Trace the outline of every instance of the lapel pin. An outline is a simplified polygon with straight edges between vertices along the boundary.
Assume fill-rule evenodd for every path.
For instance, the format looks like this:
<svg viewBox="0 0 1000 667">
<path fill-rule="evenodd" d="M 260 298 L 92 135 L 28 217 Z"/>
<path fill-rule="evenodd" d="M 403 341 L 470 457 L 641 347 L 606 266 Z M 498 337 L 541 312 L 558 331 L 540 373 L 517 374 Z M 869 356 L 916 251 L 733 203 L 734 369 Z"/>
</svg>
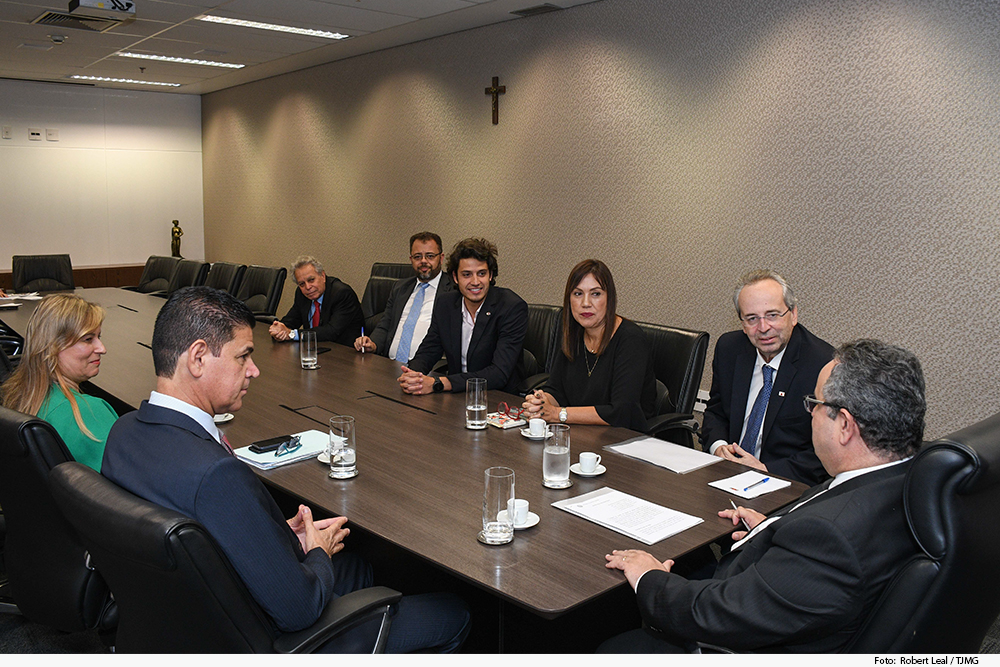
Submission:
<svg viewBox="0 0 1000 667">
<path fill-rule="evenodd" d="M 783 391 L 779 391 L 779 397 L 783 397 L 785 396 L 785 392 Z"/>
<path fill-rule="evenodd" d="M 487 311 L 486 314 L 488 316 L 492 315 L 491 314 L 491 312 Z"/>
</svg>

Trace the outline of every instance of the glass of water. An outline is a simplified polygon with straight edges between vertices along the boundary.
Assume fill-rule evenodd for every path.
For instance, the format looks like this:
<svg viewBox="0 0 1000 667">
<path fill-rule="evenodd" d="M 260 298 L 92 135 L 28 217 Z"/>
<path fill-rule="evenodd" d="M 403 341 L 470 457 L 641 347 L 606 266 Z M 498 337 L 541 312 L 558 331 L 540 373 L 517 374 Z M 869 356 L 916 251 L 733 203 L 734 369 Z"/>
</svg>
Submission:
<svg viewBox="0 0 1000 667">
<path fill-rule="evenodd" d="M 486 428 L 487 420 L 487 383 L 485 378 L 468 378 L 466 385 L 466 409 L 467 413 L 466 424 L 466 429 L 481 430 Z"/>
<path fill-rule="evenodd" d="M 552 436 L 545 443 L 543 451 L 543 485 L 549 488 L 566 488 L 572 485 L 569 475 L 570 459 L 570 427 L 565 424 L 552 424 L 548 426 Z"/>
<path fill-rule="evenodd" d="M 330 428 L 329 455 L 331 471 L 329 477 L 336 479 L 346 479 L 354 477 L 358 474 L 356 463 L 356 444 L 355 421 L 353 416 L 336 416 L 329 419 Z"/>
<path fill-rule="evenodd" d="M 302 369 L 318 369 L 317 339 L 315 331 L 302 331 L 300 334 L 300 361 Z"/>
<path fill-rule="evenodd" d="M 483 506 L 483 529 L 478 536 L 479 541 L 493 545 L 509 543 L 513 539 L 514 531 L 512 519 L 507 512 L 508 501 L 514 499 L 514 471 L 506 467 L 492 467 L 485 470 L 485 486 Z"/>
</svg>

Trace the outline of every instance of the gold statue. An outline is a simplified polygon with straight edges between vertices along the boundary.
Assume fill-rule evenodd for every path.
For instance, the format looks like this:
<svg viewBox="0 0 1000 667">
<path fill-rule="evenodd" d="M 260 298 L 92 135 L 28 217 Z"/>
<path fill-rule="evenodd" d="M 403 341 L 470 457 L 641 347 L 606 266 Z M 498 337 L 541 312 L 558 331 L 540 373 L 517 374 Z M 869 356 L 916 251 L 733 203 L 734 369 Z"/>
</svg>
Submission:
<svg viewBox="0 0 1000 667">
<path fill-rule="evenodd" d="M 172 220 L 172 240 L 171 245 L 173 257 L 181 258 L 180 248 L 181 246 L 181 236 L 183 236 L 183 231 L 179 224 L 179 220 Z"/>
</svg>

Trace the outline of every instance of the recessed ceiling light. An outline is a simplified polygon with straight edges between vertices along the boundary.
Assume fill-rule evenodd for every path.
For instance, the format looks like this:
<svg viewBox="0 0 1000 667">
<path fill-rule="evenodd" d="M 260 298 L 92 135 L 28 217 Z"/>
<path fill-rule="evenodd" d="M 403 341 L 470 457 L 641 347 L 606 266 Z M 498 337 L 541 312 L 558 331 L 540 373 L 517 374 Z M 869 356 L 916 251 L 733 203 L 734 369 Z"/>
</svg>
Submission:
<svg viewBox="0 0 1000 667">
<path fill-rule="evenodd" d="M 119 52 L 114 55 L 125 57 L 176 63 L 192 64 L 237 69 L 245 67 L 245 64 L 230 63 L 214 61 L 176 57 L 152 54 L 127 52 Z"/>
<path fill-rule="evenodd" d="M 339 40 L 350 37 L 344 34 L 326 31 L 301 28 L 244 20 L 208 15 L 204 15 L 196 18 L 200 20 L 217 23 L 283 32 L 316 37 Z"/>
<path fill-rule="evenodd" d="M 157 82 L 120 78 L 115 78 L 94 76 L 76 75 L 71 75 L 70 78 L 74 79 L 121 83 L 159 86 L 174 87 L 178 87 L 182 85 L 178 83 Z"/>
</svg>

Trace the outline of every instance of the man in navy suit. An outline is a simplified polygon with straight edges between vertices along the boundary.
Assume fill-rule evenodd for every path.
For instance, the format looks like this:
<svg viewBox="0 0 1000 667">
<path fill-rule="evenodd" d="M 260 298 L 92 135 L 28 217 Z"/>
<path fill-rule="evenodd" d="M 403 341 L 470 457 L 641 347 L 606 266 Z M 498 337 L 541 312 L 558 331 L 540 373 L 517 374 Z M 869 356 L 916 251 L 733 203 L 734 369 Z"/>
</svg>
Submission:
<svg viewBox="0 0 1000 667">
<path fill-rule="evenodd" d="M 841 346 L 820 373 L 813 394 L 793 399 L 799 410 L 810 418 L 814 450 L 833 479 L 809 489 L 797 501 L 768 518 L 749 508 L 725 509 L 718 513 L 736 526 L 744 520 L 749 531 L 739 530 L 731 535 L 737 542 L 720 561 L 712 578 L 691 581 L 672 572 L 673 560 L 661 561 L 643 550 L 620 550 L 606 556 L 606 567 L 621 570 L 634 590 L 645 627 L 613 638 L 600 647 L 605 652 L 681 652 L 700 642 L 742 651 L 831 653 L 846 649 L 895 575 L 921 551 L 908 526 L 903 504 L 903 488 L 910 459 L 921 445 L 926 407 L 924 378 L 918 359 L 905 349 L 872 340 L 860 340 Z"/>
<path fill-rule="evenodd" d="M 431 232 L 419 232 L 410 238 L 410 260 L 416 276 L 397 281 L 389 295 L 383 316 L 369 336 L 360 336 L 354 342 L 354 348 L 360 352 L 374 353 L 394 359 L 405 364 L 415 355 L 431 324 L 434 304 L 438 294 L 454 290 L 454 284 L 448 274 L 441 271 L 443 256 L 440 236 Z"/>
<path fill-rule="evenodd" d="M 528 316 L 527 303 L 512 291 L 494 286 L 498 272 L 496 246 L 484 239 L 470 238 L 459 242 L 449 254 L 448 270 L 459 291 L 442 294 L 436 299 L 431 325 L 411 363 L 403 365 L 399 382 L 403 391 L 410 394 L 424 394 L 443 391 L 460 392 L 465 390 L 466 380 L 471 377 L 486 378 L 488 388 L 515 393 L 522 376 L 522 345 L 527 327 Z M 437 378 L 428 374 L 443 354 L 448 362 L 448 373 Z"/>
<path fill-rule="evenodd" d="M 718 340 L 713 361 L 713 379 L 704 417 L 700 441 L 715 455 L 810 485 L 820 482 L 828 476 L 812 448 L 809 417 L 800 408 L 800 397 L 812 391 L 821 368 L 832 358 L 833 347 L 799 324 L 795 297 L 786 281 L 774 271 L 756 271 L 744 276 L 734 294 L 734 305 L 744 330 L 726 333 Z"/>
<path fill-rule="evenodd" d="M 349 285 L 332 276 L 327 276 L 321 263 L 312 256 L 300 256 L 293 265 L 293 276 L 298 288 L 295 294 L 293 305 L 285 316 L 271 324 L 269 331 L 273 339 L 280 341 L 298 340 L 300 330 L 314 330 L 317 334 L 317 341 L 329 341 L 349 346 L 353 344 L 355 336 L 363 327 L 364 319 L 357 295 Z"/>
<path fill-rule="evenodd" d="M 151 343 L 158 382 L 148 401 L 116 423 L 108 437 L 102 469 L 104 475 L 132 493 L 197 520 L 213 536 L 252 595 L 282 633 L 310 627 L 333 598 L 372 585 L 371 568 L 364 560 L 342 551 L 349 531 L 346 516 L 314 521 L 309 507 L 300 504 L 297 514 L 287 521 L 257 476 L 233 454 L 230 445 L 213 421 L 213 415 L 239 410 L 251 381 L 260 374 L 252 359 L 254 317 L 244 304 L 225 292 L 206 287 L 192 287 L 174 292 L 158 314 Z M 421 649 L 457 651 L 469 630 L 469 614 L 460 599 L 446 594 L 404 596 L 391 627 L 386 651 L 403 652 Z M 328 643 L 323 650 L 342 652 L 369 651 L 377 634 L 377 622 L 359 627 Z"/>
</svg>

